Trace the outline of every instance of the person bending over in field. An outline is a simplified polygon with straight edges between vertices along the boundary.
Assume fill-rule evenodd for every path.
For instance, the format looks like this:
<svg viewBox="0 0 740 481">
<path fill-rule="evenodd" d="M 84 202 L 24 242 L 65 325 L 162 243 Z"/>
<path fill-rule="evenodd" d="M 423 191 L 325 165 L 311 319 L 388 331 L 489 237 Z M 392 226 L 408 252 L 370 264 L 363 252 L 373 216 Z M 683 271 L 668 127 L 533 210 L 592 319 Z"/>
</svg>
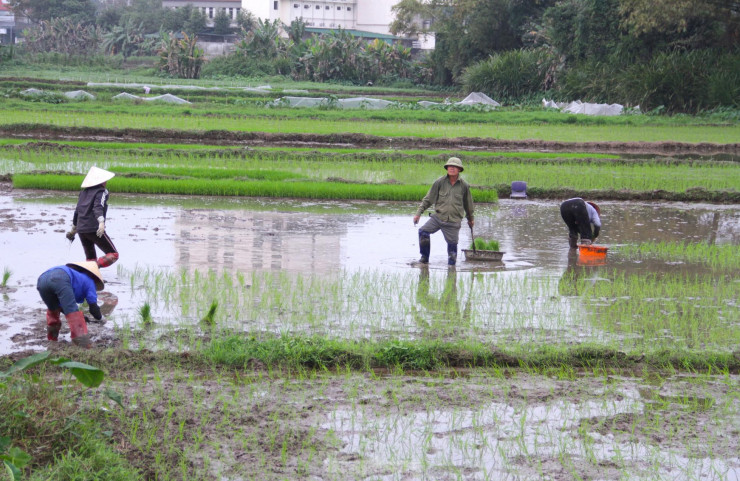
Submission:
<svg viewBox="0 0 740 481">
<path fill-rule="evenodd" d="M 104 283 L 96 261 L 71 262 L 63 266 L 52 267 L 39 276 L 37 284 L 37 289 L 43 301 L 47 307 L 46 317 L 47 323 L 47 340 L 57 342 L 61 327 L 60 314 L 63 312 L 68 323 L 71 334 L 72 343 L 82 348 L 91 348 L 92 344 L 84 316 L 78 305 L 87 301 L 91 315 L 97 320 L 102 320 L 102 314 L 97 302 L 97 291 L 104 289 Z"/>
<path fill-rule="evenodd" d="M 569 244 L 570 248 L 574 249 L 578 247 L 578 238 L 580 233 L 581 244 L 586 245 L 590 245 L 599 235 L 601 227 L 600 208 L 594 203 L 589 201 L 585 201 L 581 198 L 574 198 L 564 201 L 560 206 L 560 213 L 569 230 Z"/>
</svg>

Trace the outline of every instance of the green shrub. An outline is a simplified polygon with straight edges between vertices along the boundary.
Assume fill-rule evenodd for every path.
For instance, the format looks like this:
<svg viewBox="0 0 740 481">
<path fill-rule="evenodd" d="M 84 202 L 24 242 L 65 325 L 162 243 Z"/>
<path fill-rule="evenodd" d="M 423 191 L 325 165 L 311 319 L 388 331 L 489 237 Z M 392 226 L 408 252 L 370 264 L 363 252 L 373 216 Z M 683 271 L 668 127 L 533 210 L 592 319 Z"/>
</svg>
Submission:
<svg viewBox="0 0 740 481">
<path fill-rule="evenodd" d="M 205 64 L 202 70 L 202 77 L 207 78 L 236 77 L 260 77 L 266 75 L 273 75 L 278 72 L 273 62 L 269 60 L 248 57 L 240 53 L 233 53 L 228 55 L 217 57 L 211 60 Z"/>
<path fill-rule="evenodd" d="M 464 88 L 466 92 L 479 91 L 485 93 L 493 98 L 503 99 L 520 97 L 529 94 L 546 90 L 545 83 L 548 72 L 554 63 L 554 58 L 547 52 L 540 50 L 513 50 L 491 56 L 488 60 L 482 61 L 467 68 L 462 76 Z"/>
<path fill-rule="evenodd" d="M 678 51 L 657 54 L 647 62 L 626 65 L 616 62 L 587 61 L 567 70 L 558 85 L 560 96 L 568 100 L 579 99 L 586 101 L 638 105 L 645 111 L 659 110 L 671 113 L 683 112 L 693 113 L 722 106 L 733 107 L 740 105 L 740 54 L 717 53 L 708 49 L 691 51 Z"/>
</svg>

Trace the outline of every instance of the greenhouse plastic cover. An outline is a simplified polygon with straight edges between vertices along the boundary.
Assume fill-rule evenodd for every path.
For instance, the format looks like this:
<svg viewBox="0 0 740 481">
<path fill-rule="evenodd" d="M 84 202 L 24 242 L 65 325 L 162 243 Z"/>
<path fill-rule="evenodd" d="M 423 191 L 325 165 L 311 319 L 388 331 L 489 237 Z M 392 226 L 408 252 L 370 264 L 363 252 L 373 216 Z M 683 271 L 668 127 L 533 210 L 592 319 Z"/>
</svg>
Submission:
<svg viewBox="0 0 740 481">
<path fill-rule="evenodd" d="M 73 91 L 65 92 L 64 94 L 67 98 L 74 99 L 95 99 L 95 96 L 83 90 L 75 90 L 77 91 Z"/>
<path fill-rule="evenodd" d="M 354 97 L 356 98 L 338 99 L 335 104 L 340 108 L 353 109 L 368 109 L 373 110 L 380 109 L 384 109 L 390 106 L 398 105 L 398 102 L 391 101 L 383 99 L 377 99 L 366 97 Z M 473 92 L 467 96 L 464 100 L 452 104 L 449 102 L 442 103 L 427 101 L 419 101 L 418 105 L 426 108 L 438 105 L 456 105 L 460 106 L 473 105 L 484 105 L 493 108 L 500 106 L 499 103 L 480 92 Z M 326 106 L 330 105 L 330 100 L 327 98 L 285 96 L 275 100 L 270 105 L 276 106 L 303 107 L 309 107 Z"/>
<path fill-rule="evenodd" d="M 382 99 L 376 99 L 365 97 L 356 97 L 354 98 L 340 99 L 336 101 L 338 108 L 357 109 L 361 108 L 374 110 L 377 109 L 382 109 L 397 103 Z M 286 96 L 275 100 L 272 104 L 276 106 L 303 107 L 312 107 L 329 105 L 331 101 L 327 98 L 300 97 Z"/>
<path fill-rule="evenodd" d="M 499 107 L 500 103 L 492 99 L 482 92 L 471 92 L 466 98 L 461 101 L 453 103 L 446 101 L 442 103 L 427 101 L 418 101 L 419 105 L 426 108 L 441 105 L 455 105 L 459 106 L 480 105 L 488 106 L 492 108 Z"/>
<path fill-rule="evenodd" d="M 160 101 L 168 103 L 184 104 L 188 104 L 192 103 L 186 100 L 170 94 L 166 94 L 153 97 L 141 97 L 124 92 L 111 98 L 114 100 L 131 100 L 154 101 Z"/>
<path fill-rule="evenodd" d="M 558 109 L 562 112 L 567 113 L 603 116 L 613 116 L 622 115 L 624 108 L 622 104 L 607 104 L 585 103 L 578 100 L 568 103 L 559 103 L 549 100 L 543 99 L 543 108 L 554 108 Z"/>
<path fill-rule="evenodd" d="M 487 96 L 487 95 L 481 92 L 472 92 L 463 100 L 454 104 L 457 105 L 474 105 L 479 104 L 490 105 L 496 107 L 500 106 L 501 104 Z"/>
</svg>

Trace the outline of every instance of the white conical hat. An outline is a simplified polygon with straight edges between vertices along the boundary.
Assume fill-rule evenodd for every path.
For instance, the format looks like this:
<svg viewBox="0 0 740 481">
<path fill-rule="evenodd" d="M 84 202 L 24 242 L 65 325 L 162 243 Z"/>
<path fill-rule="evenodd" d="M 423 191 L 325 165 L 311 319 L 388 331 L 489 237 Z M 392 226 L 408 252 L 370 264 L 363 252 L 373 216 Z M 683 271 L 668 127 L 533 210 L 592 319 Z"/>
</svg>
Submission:
<svg viewBox="0 0 740 481">
<path fill-rule="evenodd" d="M 108 181 L 115 176 L 115 174 L 100 168 L 92 166 L 83 181 L 81 185 L 82 188 L 86 188 L 96 186 Z"/>
<path fill-rule="evenodd" d="M 95 283 L 96 289 L 97 291 L 101 291 L 104 287 L 104 281 L 101 274 L 98 266 L 95 261 L 84 261 L 80 262 L 75 262 L 67 263 L 66 266 L 78 271 L 86 274 L 91 275 Z"/>
</svg>

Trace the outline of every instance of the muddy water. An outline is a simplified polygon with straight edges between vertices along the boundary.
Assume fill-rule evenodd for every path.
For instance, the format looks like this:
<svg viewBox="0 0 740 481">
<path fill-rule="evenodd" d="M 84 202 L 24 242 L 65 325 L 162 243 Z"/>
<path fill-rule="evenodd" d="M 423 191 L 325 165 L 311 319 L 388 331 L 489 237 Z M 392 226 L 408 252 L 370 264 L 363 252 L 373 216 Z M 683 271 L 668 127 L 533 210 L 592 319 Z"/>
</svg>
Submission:
<svg viewBox="0 0 740 481">
<path fill-rule="evenodd" d="M 402 273 L 417 269 L 413 264 L 418 257 L 416 229 L 411 222 L 416 203 L 319 202 L 113 195 L 106 226 L 122 257 L 118 264 L 102 271 L 107 283 L 104 297 L 114 315 L 131 317 L 141 303 L 131 301 L 137 286 L 131 287 L 130 273 L 138 269 L 185 270 L 242 272 L 267 271 L 322 276 L 342 271 L 353 272 L 365 271 Z M 26 191 L 0 192 L 0 268 L 13 271 L 0 301 L 0 354 L 27 348 L 43 348 L 24 334 L 43 317 L 44 307 L 35 290 L 36 277 L 49 267 L 84 259 L 78 239 L 71 244 L 63 237 L 71 222 L 76 196 Z M 463 285 L 475 275 L 504 275 L 560 278 L 573 262 L 567 247 L 567 230 L 559 216 L 558 201 L 502 200 L 499 205 L 478 205 L 474 236 L 498 239 L 505 254 L 502 263 L 467 262 L 462 253 L 454 276 Z M 729 243 L 740 243 L 740 206 L 725 206 L 667 203 L 602 202 L 604 228 L 598 243 L 616 249 L 623 244 L 651 241 L 679 241 Z M 450 278 L 446 263 L 446 246 L 440 233 L 433 236 L 430 275 L 434 279 Z M 469 246 L 472 232 L 465 228 L 461 229 L 460 248 Z M 110 335 L 112 323 L 102 327 L 90 326 L 96 335 Z M 627 265 L 624 270 L 645 268 Z"/>
</svg>

